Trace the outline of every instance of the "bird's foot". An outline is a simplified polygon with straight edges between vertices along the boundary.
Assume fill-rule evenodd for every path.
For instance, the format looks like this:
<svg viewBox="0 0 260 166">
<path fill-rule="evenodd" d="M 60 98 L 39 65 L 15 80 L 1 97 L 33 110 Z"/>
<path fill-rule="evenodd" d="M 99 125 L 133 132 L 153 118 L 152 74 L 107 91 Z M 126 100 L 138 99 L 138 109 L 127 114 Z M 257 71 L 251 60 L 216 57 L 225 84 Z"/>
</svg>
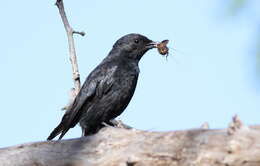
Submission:
<svg viewBox="0 0 260 166">
<path fill-rule="evenodd" d="M 111 126 L 119 128 L 130 129 L 132 129 L 132 127 L 123 123 L 121 120 L 117 120 L 113 119 L 109 121 L 111 123 L 109 124 L 113 124 L 109 126 Z"/>
</svg>

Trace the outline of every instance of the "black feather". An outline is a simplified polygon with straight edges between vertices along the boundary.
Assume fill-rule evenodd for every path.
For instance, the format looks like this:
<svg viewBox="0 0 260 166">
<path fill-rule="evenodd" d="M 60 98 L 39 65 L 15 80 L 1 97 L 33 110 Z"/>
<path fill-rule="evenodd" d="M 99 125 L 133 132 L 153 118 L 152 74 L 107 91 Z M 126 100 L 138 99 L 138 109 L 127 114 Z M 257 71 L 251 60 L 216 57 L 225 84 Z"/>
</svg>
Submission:
<svg viewBox="0 0 260 166">
<path fill-rule="evenodd" d="M 107 122 L 121 114 L 127 106 L 133 95 L 136 87 L 139 71 L 138 63 L 142 56 L 150 49 L 155 47 L 154 42 L 150 40 L 146 37 L 139 34 L 129 34 L 119 39 L 114 45 L 108 56 L 89 74 L 79 93 L 74 100 L 73 104 L 63 117 L 61 122 L 53 131 L 48 138 L 49 141 L 61 133 L 59 140 L 63 137 L 69 129 L 75 126 L 79 121 L 85 135 L 92 134 L 98 130 L 103 122 Z"/>
</svg>

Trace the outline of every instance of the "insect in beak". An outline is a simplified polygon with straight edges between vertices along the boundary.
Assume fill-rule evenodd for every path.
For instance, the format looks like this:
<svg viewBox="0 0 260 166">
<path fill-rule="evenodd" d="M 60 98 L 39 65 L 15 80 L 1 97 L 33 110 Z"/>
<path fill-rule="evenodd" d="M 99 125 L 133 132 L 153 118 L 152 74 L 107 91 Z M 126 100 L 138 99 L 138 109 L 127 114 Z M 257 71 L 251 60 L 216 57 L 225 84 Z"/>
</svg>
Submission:
<svg viewBox="0 0 260 166">
<path fill-rule="evenodd" d="M 163 40 L 162 42 L 158 43 L 156 47 L 158 50 L 158 52 L 162 55 L 166 55 L 166 58 L 168 56 L 169 52 L 169 47 L 168 49 L 167 45 L 169 42 L 169 40 Z"/>
<path fill-rule="evenodd" d="M 152 41 L 145 46 L 149 49 L 156 48 L 157 48 L 157 49 L 159 53 L 167 58 L 167 57 L 169 53 L 169 47 L 168 49 L 167 45 L 169 42 L 169 40 L 164 40 L 160 42 L 156 42 Z"/>
</svg>

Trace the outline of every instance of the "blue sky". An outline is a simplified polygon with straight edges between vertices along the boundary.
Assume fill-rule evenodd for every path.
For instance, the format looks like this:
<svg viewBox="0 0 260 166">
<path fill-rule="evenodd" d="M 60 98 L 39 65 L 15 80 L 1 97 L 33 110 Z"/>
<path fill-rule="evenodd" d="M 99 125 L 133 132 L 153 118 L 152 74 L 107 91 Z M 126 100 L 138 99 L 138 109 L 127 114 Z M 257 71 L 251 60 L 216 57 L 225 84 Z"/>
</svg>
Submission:
<svg viewBox="0 0 260 166">
<path fill-rule="evenodd" d="M 256 90 L 257 86 L 254 57 L 254 42 L 257 31 L 254 22 L 250 21 L 246 14 L 234 18 L 228 16 L 228 5 L 225 1 L 189 0 L 180 1 L 174 0 L 157 1 L 153 0 L 139 0 L 123 1 L 119 0 L 103 1 L 71 1 L 65 0 L 65 6 L 70 22 L 76 31 L 86 31 L 86 37 L 75 36 L 79 67 L 82 83 L 93 68 L 106 56 L 115 41 L 123 35 L 134 32 L 143 34 L 155 41 L 170 39 L 169 46 L 178 50 L 171 50 L 167 61 L 154 50 L 150 51 L 144 56 L 139 65 L 141 71 L 136 92 L 128 107 L 119 118 L 125 123 L 138 129 L 153 131 L 164 131 L 196 128 L 205 122 L 209 123 L 211 128 L 226 128 L 234 114 L 238 114 L 245 124 L 251 125 L 260 123 L 259 101 L 260 95 Z M 60 109 L 67 103 L 69 90 L 73 85 L 71 73 L 71 67 L 68 59 L 67 38 L 57 9 L 54 5 L 55 1 L 29 1 L 3 1 L 0 8 L 0 18 L 1 22 L 0 33 L 1 37 L 0 42 L 1 50 L 0 73 L 2 77 L 0 89 L 1 112 L 0 121 L 0 147 L 10 146 L 21 143 L 45 140 L 54 127 L 59 123 L 63 113 Z M 78 126 L 69 131 L 65 138 L 74 138 L 82 135 Z"/>
</svg>

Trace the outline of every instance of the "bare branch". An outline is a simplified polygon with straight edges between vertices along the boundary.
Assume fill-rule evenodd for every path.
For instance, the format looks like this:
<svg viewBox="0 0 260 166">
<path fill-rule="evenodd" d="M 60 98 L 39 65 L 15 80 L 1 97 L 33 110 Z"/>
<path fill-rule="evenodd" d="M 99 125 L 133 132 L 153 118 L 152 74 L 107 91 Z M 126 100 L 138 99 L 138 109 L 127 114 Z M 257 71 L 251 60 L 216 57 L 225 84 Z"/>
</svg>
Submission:
<svg viewBox="0 0 260 166">
<path fill-rule="evenodd" d="M 70 106 L 72 106 L 72 104 L 77 94 L 76 93 L 75 88 L 72 88 L 69 92 L 69 100 L 68 104 L 64 107 L 63 106 L 62 110 L 70 110 Z"/>
<path fill-rule="evenodd" d="M 247 127 L 238 128 L 232 135 L 227 134 L 227 129 L 219 130 L 214 130 L 196 129 L 183 131 L 167 132 L 152 132 L 136 130 L 128 130 L 119 128 L 107 127 L 103 128 L 96 134 L 91 136 L 67 140 L 43 142 L 25 144 L 7 148 L 0 148 L 0 166 L 84 166 L 88 165 L 95 166 L 260 166 L 260 126 Z"/>
<path fill-rule="evenodd" d="M 79 91 L 81 86 L 80 81 L 80 76 L 77 61 L 75 46 L 74 41 L 73 34 L 79 34 L 83 36 L 86 34 L 84 32 L 80 32 L 74 31 L 72 27 L 70 25 L 66 15 L 64 7 L 63 0 L 57 0 L 56 2 L 56 6 L 58 7 L 60 15 L 64 25 L 64 27 L 66 31 L 68 39 L 69 49 L 69 55 L 72 66 L 73 75 L 74 87 L 75 87 L 72 93 L 74 94 L 78 94 Z M 71 102 L 72 101 L 68 102 L 71 103 Z"/>
</svg>

